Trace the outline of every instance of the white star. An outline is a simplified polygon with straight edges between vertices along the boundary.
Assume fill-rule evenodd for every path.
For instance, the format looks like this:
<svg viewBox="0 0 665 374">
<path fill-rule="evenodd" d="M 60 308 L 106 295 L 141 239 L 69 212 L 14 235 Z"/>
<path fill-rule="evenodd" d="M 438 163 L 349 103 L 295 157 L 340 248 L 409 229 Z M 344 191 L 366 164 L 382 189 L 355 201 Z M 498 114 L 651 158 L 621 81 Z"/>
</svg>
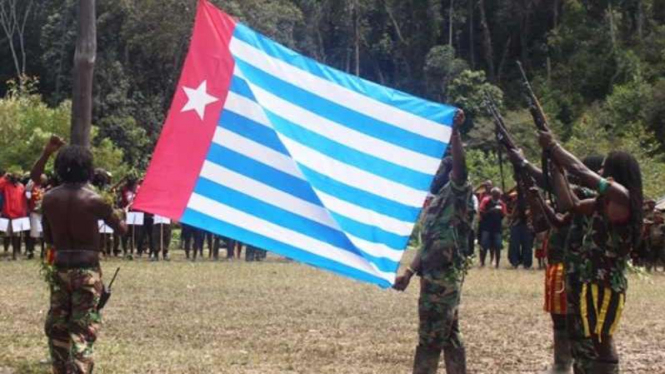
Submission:
<svg viewBox="0 0 665 374">
<path fill-rule="evenodd" d="M 181 111 L 182 112 L 193 110 L 195 110 L 202 121 L 204 119 L 205 111 L 206 106 L 220 100 L 213 96 L 212 96 L 207 93 L 207 81 L 204 80 L 199 86 L 198 88 L 194 89 L 187 87 L 182 86 L 188 98 L 188 101 Z"/>
</svg>

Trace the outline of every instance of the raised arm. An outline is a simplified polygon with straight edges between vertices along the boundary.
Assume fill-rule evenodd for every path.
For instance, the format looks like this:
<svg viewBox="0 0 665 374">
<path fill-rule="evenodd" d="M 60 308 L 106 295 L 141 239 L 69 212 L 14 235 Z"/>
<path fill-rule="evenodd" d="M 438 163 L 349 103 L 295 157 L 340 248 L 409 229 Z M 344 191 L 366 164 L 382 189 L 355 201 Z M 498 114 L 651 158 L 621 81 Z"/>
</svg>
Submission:
<svg viewBox="0 0 665 374">
<path fill-rule="evenodd" d="M 44 172 L 47 163 L 51 156 L 55 153 L 61 148 L 64 143 L 62 139 L 54 135 L 49 139 L 40 157 L 33 166 L 31 170 L 30 177 L 32 181 L 36 184 L 41 184 L 41 177 Z"/>
<path fill-rule="evenodd" d="M 556 142 L 551 132 L 541 132 L 539 134 L 539 140 L 540 144 L 544 149 L 549 150 L 551 156 L 554 161 L 564 169 L 579 179 L 581 185 L 598 191 L 601 195 L 605 195 L 610 202 L 610 212 L 611 210 L 610 219 L 614 221 L 623 221 L 630 215 L 630 196 L 628 190 L 623 186 L 618 183 L 612 183 L 588 168 L 584 163 Z M 590 204 L 590 201 L 583 200 L 574 204 L 574 209 L 581 213 L 588 213 L 586 205 Z"/>
</svg>

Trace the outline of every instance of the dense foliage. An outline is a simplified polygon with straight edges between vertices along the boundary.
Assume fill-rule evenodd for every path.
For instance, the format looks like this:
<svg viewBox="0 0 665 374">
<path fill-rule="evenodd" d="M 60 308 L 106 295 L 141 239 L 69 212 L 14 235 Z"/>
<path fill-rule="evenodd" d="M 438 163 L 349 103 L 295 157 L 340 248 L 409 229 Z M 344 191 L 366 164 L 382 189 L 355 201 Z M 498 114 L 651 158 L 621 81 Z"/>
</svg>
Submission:
<svg viewBox="0 0 665 374">
<path fill-rule="evenodd" d="M 665 113 L 665 37 L 665 6 L 657 0 L 309 0 L 211 0 L 242 21 L 286 45 L 336 68 L 421 96 L 462 106 L 470 116 L 465 129 L 467 143 L 476 150 L 471 156 L 476 166 L 474 181 L 499 175 L 491 124 L 484 116 L 482 93 L 488 90 L 502 100 L 512 130 L 534 158 L 536 149 L 530 119 L 524 108 L 515 61 L 522 60 L 560 138 L 581 155 L 623 147 L 637 154 L 645 171 L 645 193 L 652 197 L 664 195 Z M 122 150 L 127 167 L 143 169 L 147 164 L 168 107 L 187 48 L 197 0 L 123 0 L 119 1 L 98 1 L 98 55 L 95 73 L 94 122 L 99 130 L 95 143 L 102 146 L 105 139 Z M 26 28 L 7 37 L 0 32 L 0 83 L 24 74 L 40 77 L 39 94 L 52 109 L 65 117 L 66 99 L 70 97 L 76 10 L 76 0 L 0 0 L 5 3 L 17 3 L 19 12 L 29 9 Z M 17 125 L 2 121 L 2 132 Z M 0 88 L 0 95 L 9 91 L 7 86 Z M 509 180 L 510 168 L 506 165 L 506 175 Z"/>
</svg>

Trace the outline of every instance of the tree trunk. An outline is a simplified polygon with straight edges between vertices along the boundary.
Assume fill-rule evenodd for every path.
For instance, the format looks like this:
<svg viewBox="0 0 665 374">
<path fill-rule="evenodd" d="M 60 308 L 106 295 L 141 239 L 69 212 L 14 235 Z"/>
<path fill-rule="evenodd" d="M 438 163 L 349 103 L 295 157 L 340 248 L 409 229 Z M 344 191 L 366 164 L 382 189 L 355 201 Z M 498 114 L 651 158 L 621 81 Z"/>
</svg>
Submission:
<svg viewBox="0 0 665 374">
<path fill-rule="evenodd" d="M 479 7 L 481 19 L 480 21 L 483 34 L 483 46 L 484 56 L 488 69 L 489 80 L 492 82 L 495 82 L 495 69 L 493 57 L 493 50 L 490 29 L 487 20 L 485 9 L 485 4 L 484 0 L 479 0 Z"/>
<path fill-rule="evenodd" d="M 449 17 L 449 39 L 448 43 L 452 48 L 453 42 L 453 24 L 454 4 L 454 0 L 450 0 Z"/>
<path fill-rule="evenodd" d="M 475 51 L 474 28 L 474 0 L 468 0 L 468 4 L 469 30 L 469 40 L 470 58 L 470 62 L 472 70 L 475 70 Z"/>
<path fill-rule="evenodd" d="M 355 58 L 355 75 L 358 76 L 360 75 L 360 36 L 359 21 L 359 17 L 358 0 L 355 0 L 354 3 L 353 13 L 354 31 L 354 46 L 355 54 L 354 52 Z"/>
<path fill-rule="evenodd" d="M 643 41 L 644 33 L 644 20 L 645 16 L 644 11 L 644 7 L 643 0 L 638 0 L 637 9 L 638 14 L 637 15 L 637 32 L 640 43 Z"/>
<path fill-rule="evenodd" d="M 79 0 L 78 15 L 78 28 L 76 48 L 74 60 L 74 83 L 72 101 L 71 144 L 89 147 L 91 141 L 90 136 L 92 113 L 92 99 L 93 77 L 96 54 L 96 23 L 95 0 Z"/>
</svg>

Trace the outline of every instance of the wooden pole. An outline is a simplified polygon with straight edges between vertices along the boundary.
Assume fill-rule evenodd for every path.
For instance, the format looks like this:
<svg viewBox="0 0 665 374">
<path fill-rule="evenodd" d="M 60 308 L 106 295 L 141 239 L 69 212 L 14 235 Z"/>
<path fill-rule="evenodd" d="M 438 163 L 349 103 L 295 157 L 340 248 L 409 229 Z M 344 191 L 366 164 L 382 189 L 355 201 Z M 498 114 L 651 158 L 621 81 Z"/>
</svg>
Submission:
<svg viewBox="0 0 665 374">
<path fill-rule="evenodd" d="M 90 135 L 92 116 L 92 96 L 94 65 L 96 58 L 96 21 L 95 0 L 79 0 L 78 15 L 78 27 L 76 47 L 74 62 L 72 108 L 71 131 L 71 144 L 75 145 L 90 146 Z"/>
</svg>

